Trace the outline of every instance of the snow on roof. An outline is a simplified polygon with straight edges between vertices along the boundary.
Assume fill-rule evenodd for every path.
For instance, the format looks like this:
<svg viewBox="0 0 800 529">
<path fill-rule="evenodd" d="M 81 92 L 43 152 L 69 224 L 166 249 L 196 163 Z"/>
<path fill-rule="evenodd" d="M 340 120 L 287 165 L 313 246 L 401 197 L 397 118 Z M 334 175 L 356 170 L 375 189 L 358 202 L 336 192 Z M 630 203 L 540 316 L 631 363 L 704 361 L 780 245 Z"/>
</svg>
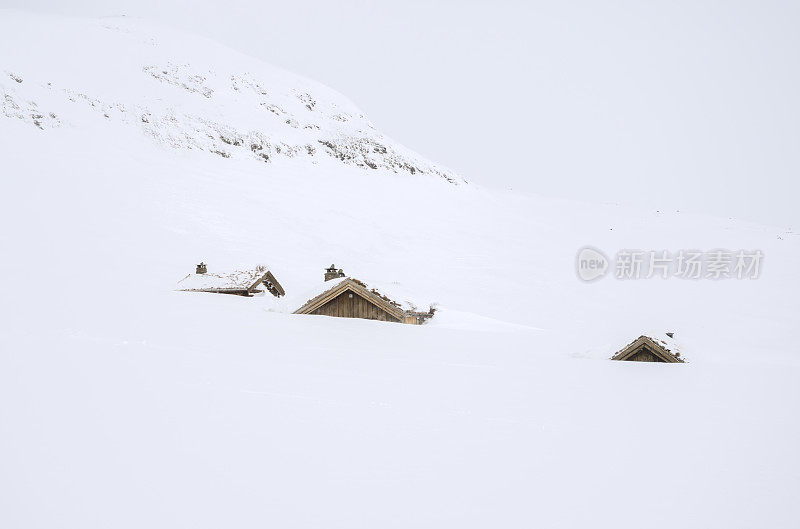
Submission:
<svg viewBox="0 0 800 529">
<path fill-rule="evenodd" d="M 681 350 L 680 344 L 677 339 L 674 338 L 674 334 L 670 336 L 663 332 L 659 333 L 653 332 L 643 334 L 664 348 L 674 356 L 680 356 Z"/>
<path fill-rule="evenodd" d="M 664 332 L 648 332 L 642 334 L 632 341 L 614 353 L 613 358 L 617 357 L 621 353 L 629 348 L 643 338 L 651 341 L 664 350 L 670 355 L 682 362 L 684 360 L 682 357 L 680 344 L 677 339 L 674 338 L 674 332 L 672 337 Z"/>
<path fill-rule="evenodd" d="M 187 291 L 205 291 L 209 292 L 246 291 L 252 288 L 263 279 L 268 271 L 263 267 L 255 267 L 251 269 L 241 270 L 225 273 L 216 273 L 190 274 L 178 282 L 178 290 Z"/>
<path fill-rule="evenodd" d="M 328 280 L 319 284 L 301 294 L 292 297 L 292 301 L 295 305 L 292 310 L 298 309 L 312 299 L 338 286 L 345 281 L 354 281 L 362 285 L 369 291 L 383 298 L 390 303 L 394 302 L 402 310 L 427 312 L 432 303 L 423 301 L 420 296 L 398 282 L 380 283 L 372 281 L 368 283 L 352 276 Z"/>
</svg>

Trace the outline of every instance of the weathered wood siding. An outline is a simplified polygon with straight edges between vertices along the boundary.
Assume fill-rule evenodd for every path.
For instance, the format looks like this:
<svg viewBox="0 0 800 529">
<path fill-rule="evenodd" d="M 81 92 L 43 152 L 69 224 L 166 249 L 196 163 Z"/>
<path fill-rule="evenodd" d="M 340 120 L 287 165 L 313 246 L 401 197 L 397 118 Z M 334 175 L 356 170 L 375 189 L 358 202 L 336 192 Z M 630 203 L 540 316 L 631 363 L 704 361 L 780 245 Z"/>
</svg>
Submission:
<svg viewBox="0 0 800 529">
<path fill-rule="evenodd" d="M 358 318 L 397 322 L 400 320 L 363 298 L 359 295 L 350 291 L 346 291 L 311 312 L 311 314 L 324 315 L 338 317 Z"/>
<path fill-rule="evenodd" d="M 628 361 L 651 362 L 665 362 L 645 347 L 643 347 L 627 359 Z"/>
</svg>

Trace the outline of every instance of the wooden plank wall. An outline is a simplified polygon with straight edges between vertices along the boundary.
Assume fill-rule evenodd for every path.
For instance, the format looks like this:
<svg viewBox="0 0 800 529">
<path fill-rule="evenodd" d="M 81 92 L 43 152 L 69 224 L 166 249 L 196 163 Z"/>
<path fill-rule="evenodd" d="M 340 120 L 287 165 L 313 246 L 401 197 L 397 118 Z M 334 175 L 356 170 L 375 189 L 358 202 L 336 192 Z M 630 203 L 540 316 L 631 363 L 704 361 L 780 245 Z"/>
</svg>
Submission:
<svg viewBox="0 0 800 529">
<path fill-rule="evenodd" d="M 371 303 L 357 294 L 349 291 L 346 291 L 310 313 L 313 314 L 342 317 L 370 319 L 382 321 L 387 321 L 398 322 L 399 320 L 382 309 Z"/>
<path fill-rule="evenodd" d="M 663 360 L 658 357 L 645 347 L 643 347 L 640 349 L 630 357 L 628 359 L 629 361 L 650 362 L 663 362 Z"/>
</svg>

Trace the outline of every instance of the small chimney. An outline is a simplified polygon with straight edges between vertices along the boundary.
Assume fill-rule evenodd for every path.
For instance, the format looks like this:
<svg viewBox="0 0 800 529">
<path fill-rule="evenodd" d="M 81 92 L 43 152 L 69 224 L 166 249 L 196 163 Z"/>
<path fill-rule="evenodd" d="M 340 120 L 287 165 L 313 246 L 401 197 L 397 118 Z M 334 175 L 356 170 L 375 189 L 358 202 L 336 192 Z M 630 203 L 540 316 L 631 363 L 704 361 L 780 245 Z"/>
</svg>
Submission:
<svg viewBox="0 0 800 529">
<path fill-rule="evenodd" d="M 205 263 L 201 262 L 200 264 L 196 265 L 196 274 L 203 274 L 207 273 L 207 266 Z"/>
<path fill-rule="evenodd" d="M 324 280 L 327 281 L 338 278 L 345 277 L 345 275 L 342 269 L 337 269 L 333 263 L 330 267 L 326 268 L 324 276 Z"/>
<path fill-rule="evenodd" d="M 666 334 L 669 338 L 673 338 L 674 336 L 674 332 L 667 332 Z"/>
</svg>

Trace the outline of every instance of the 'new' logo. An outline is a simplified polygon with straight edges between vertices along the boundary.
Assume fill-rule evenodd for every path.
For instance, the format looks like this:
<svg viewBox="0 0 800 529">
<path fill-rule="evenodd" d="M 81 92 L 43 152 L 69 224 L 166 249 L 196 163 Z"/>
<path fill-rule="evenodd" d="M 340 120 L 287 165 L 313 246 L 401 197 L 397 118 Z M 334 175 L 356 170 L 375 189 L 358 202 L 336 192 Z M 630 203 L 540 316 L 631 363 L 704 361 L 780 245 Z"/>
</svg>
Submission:
<svg viewBox="0 0 800 529">
<path fill-rule="evenodd" d="M 609 266 L 608 260 L 604 254 L 595 248 L 585 247 L 578 252 L 576 262 L 577 273 L 580 279 L 584 281 L 591 281 L 599 278 L 605 275 Z"/>
</svg>

